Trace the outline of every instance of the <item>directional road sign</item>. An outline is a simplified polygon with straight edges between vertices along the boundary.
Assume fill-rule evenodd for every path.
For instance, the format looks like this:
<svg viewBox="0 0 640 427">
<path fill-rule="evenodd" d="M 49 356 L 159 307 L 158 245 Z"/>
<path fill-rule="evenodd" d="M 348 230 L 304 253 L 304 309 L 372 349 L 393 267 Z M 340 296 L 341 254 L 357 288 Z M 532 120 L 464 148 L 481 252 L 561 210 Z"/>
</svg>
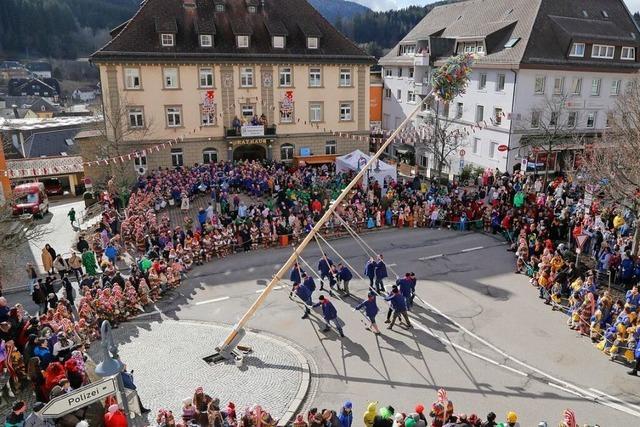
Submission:
<svg viewBox="0 0 640 427">
<path fill-rule="evenodd" d="M 46 404 L 40 412 L 43 417 L 50 418 L 57 418 L 89 405 L 93 403 L 117 392 L 117 376 L 111 376 L 85 386 L 66 394 L 56 397 Z"/>
</svg>

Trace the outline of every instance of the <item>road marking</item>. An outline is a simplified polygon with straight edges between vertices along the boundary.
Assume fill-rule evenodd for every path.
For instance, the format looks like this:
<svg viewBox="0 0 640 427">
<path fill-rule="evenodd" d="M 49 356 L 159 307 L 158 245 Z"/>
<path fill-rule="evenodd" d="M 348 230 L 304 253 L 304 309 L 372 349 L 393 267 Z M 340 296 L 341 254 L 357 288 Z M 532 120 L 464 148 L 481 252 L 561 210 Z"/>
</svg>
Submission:
<svg viewBox="0 0 640 427">
<path fill-rule="evenodd" d="M 202 301 L 198 302 L 195 304 L 196 306 L 205 304 L 218 302 L 230 299 L 230 297 L 229 296 L 226 296 L 222 297 L 209 300 Z"/>
<path fill-rule="evenodd" d="M 226 276 L 229 276 L 232 272 L 231 270 L 228 270 L 224 272 L 225 277 Z"/>
<path fill-rule="evenodd" d="M 478 246 L 480 247 L 475 247 L 464 249 L 460 252 L 464 253 L 479 250 L 485 248 L 482 246 Z"/>
<path fill-rule="evenodd" d="M 279 290 L 285 288 L 285 286 L 279 285 L 281 286 L 276 286 L 272 289 L 275 290 Z M 264 292 L 266 290 L 264 289 L 260 289 L 254 292 L 257 294 L 259 294 Z"/>
<path fill-rule="evenodd" d="M 522 376 L 528 377 L 528 374 L 524 372 L 508 366 L 503 364 L 500 364 L 499 366 L 510 371 Z"/>
<path fill-rule="evenodd" d="M 252 272 L 256 269 L 254 267 L 250 267 L 248 270 L 248 272 Z"/>
<path fill-rule="evenodd" d="M 392 264 L 388 264 L 388 267 L 394 267 L 398 265 L 394 263 Z"/>
<path fill-rule="evenodd" d="M 585 398 L 585 396 L 575 391 L 570 389 L 551 382 L 547 382 L 548 385 L 552 387 L 566 392 L 573 395 L 577 396 L 581 398 Z"/>
<path fill-rule="evenodd" d="M 416 295 L 419 301 L 441 316 L 446 319 L 467 334 L 485 345 L 499 354 L 515 363 L 544 377 L 559 384 L 563 387 L 571 390 L 576 393 L 581 393 L 585 399 L 589 399 L 604 405 L 621 411 L 634 416 L 640 417 L 640 413 L 629 409 L 621 405 L 613 403 L 600 399 L 599 396 L 587 390 L 581 388 L 566 381 L 557 378 L 512 356 L 469 330 L 459 323 L 432 305 Z"/>
<path fill-rule="evenodd" d="M 445 255 L 443 254 L 438 254 L 434 255 L 425 257 L 418 258 L 418 260 L 428 260 L 437 258 L 442 257 Z"/>
<path fill-rule="evenodd" d="M 597 389 L 593 388 L 588 389 L 592 391 L 608 398 L 613 401 L 616 401 L 627 406 L 636 410 L 640 411 L 640 406 L 634 405 L 614 396 L 608 394 Z"/>
</svg>

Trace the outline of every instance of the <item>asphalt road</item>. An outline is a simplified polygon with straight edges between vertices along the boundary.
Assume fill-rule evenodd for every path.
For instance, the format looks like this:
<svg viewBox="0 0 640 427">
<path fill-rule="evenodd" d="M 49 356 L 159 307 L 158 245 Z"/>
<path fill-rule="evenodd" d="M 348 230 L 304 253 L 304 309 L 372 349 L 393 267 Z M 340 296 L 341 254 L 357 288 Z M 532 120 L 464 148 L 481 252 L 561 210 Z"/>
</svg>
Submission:
<svg viewBox="0 0 640 427">
<path fill-rule="evenodd" d="M 436 398 L 436 390 L 444 386 L 457 412 L 485 414 L 493 410 L 501 418 L 510 410 L 516 410 L 523 426 L 531 426 L 544 419 L 551 425 L 558 422 L 565 407 L 575 409 L 579 423 L 597 423 L 601 426 L 640 425 L 640 379 L 626 376 L 627 367 L 611 362 L 586 339 L 565 327 L 566 316 L 544 306 L 526 277 L 512 274 L 514 257 L 500 239 L 480 234 L 418 229 L 414 230 L 391 230 L 363 235 L 368 244 L 384 255 L 387 264 L 399 274 L 413 270 L 417 275 L 419 300 L 412 316 L 415 328 L 410 330 L 397 327 L 376 337 L 365 329 L 362 316 L 350 310 L 367 293 L 367 283 L 355 279 L 350 286 L 358 298 L 335 302 L 340 316 L 346 323 L 344 340 L 334 332 L 322 333 L 318 311 L 308 320 L 301 320 L 302 307 L 288 299 L 288 279 L 283 282 L 249 324 L 250 328 L 281 336 L 302 346 L 314 360 L 318 371 L 314 378 L 317 387 L 308 405 L 337 408 L 346 400 L 352 400 L 358 417 L 369 401 L 376 400 L 406 412 L 419 402 L 428 407 Z M 171 319 L 236 323 L 291 252 L 289 248 L 242 254 L 213 262 L 190 272 L 177 298 L 160 306 L 159 310 Z M 360 272 L 366 259 L 363 250 L 353 239 L 340 239 L 330 243 Z M 314 245 L 302 255 L 315 268 L 319 256 L 319 248 Z M 338 258 L 325 247 L 325 251 L 337 262 Z M 380 300 L 381 317 L 386 309 Z"/>
</svg>

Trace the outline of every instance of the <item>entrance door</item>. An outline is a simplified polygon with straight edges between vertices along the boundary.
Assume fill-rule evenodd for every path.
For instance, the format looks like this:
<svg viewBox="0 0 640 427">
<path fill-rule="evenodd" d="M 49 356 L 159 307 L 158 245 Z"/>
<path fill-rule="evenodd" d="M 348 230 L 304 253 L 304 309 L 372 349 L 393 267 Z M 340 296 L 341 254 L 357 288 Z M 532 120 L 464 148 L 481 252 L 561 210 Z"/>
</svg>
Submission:
<svg viewBox="0 0 640 427">
<path fill-rule="evenodd" d="M 266 159 L 266 147 L 256 144 L 250 144 L 248 145 L 241 145 L 234 149 L 233 158 L 234 161 L 243 160 L 250 160 L 248 161 L 257 160 L 261 160 Z"/>
</svg>

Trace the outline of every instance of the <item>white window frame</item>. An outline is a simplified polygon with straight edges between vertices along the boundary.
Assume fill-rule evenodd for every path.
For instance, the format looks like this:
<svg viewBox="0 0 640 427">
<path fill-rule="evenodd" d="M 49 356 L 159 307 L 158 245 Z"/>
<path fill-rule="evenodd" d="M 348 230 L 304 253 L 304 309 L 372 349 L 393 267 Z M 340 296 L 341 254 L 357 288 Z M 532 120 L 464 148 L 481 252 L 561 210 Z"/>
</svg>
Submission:
<svg viewBox="0 0 640 427">
<path fill-rule="evenodd" d="M 572 81 L 571 94 L 574 95 L 580 96 L 582 91 L 582 77 L 574 77 Z"/>
<path fill-rule="evenodd" d="M 541 116 L 541 112 L 537 110 L 533 110 L 531 113 L 531 117 L 530 126 L 531 129 L 538 129 L 540 128 Z"/>
<path fill-rule="evenodd" d="M 621 50 L 621 54 L 620 59 L 623 60 L 628 60 L 632 61 L 636 59 L 635 47 L 631 47 L 623 46 Z"/>
<path fill-rule="evenodd" d="M 472 153 L 474 154 L 478 154 L 480 145 L 480 138 L 476 137 L 474 137 L 472 141 Z"/>
<path fill-rule="evenodd" d="M 413 79 L 415 75 L 415 68 L 413 67 L 409 67 L 409 76 L 407 76 L 411 79 Z"/>
<path fill-rule="evenodd" d="M 319 123 L 323 122 L 323 103 L 321 102 L 310 102 L 309 105 L 309 121 L 312 123 Z"/>
<path fill-rule="evenodd" d="M 161 45 L 164 47 L 171 47 L 175 45 L 175 35 L 171 33 L 162 33 L 160 39 L 161 37 Z"/>
<path fill-rule="evenodd" d="M 318 88 L 322 87 L 322 68 L 318 67 L 313 67 L 309 68 L 309 87 L 312 88 Z"/>
<path fill-rule="evenodd" d="M 569 54 L 570 57 L 584 57 L 585 51 L 585 47 L 586 49 L 585 43 L 573 43 L 571 47 L 571 50 Z"/>
<path fill-rule="evenodd" d="M 163 69 L 163 89 L 180 89 L 179 69 L 176 67 L 167 67 Z"/>
<path fill-rule="evenodd" d="M 477 106 L 476 104 L 475 118 L 475 122 L 478 123 L 484 120 L 484 106 L 479 104 Z"/>
<path fill-rule="evenodd" d="M 256 115 L 256 110 L 254 105 L 252 104 L 245 104 L 241 105 L 241 117 L 245 118 L 245 117 L 249 118 L 249 120 L 254 116 Z M 248 112 L 251 111 L 251 114 L 245 114 L 245 112 Z"/>
<path fill-rule="evenodd" d="M 545 92 L 546 81 L 546 77 L 544 76 L 536 76 L 534 82 L 534 94 L 539 95 L 543 95 Z"/>
<path fill-rule="evenodd" d="M 341 102 L 339 105 L 339 121 L 344 122 L 353 121 L 353 103 L 351 102 Z"/>
<path fill-rule="evenodd" d="M 331 140 L 325 142 L 325 155 L 336 155 L 337 153 L 337 142 L 333 140 Z"/>
<path fill-rule="evenodd" d="M 310 49 L 315 50 L 319 48 L 319 38 L 317 37 L 307 37 L 307 49 Z"/>
<path fill-rule="evenodd" d="M 182 112 L 182 106 L 165 106 L 165 112 L 166 126 L 169 128 L 178 128 L 183 127 Z"/>
<path fill-rule="evenodd" d="M 339 87 L 352 87 L 352 70 L 349 68 L 341 68 L 339 72 Z"/>
<path fill-rule="evenodd" d="M 202 34 L 199 36 L 200 46 L 203 47 L 213 47 L 213 35 L 209 34 Z"/>
<path fill-rule="evenodd" d="M 254 67 L 241 67 L 240 72 L 240 88 L 250 88 L 255 86 L 254 73 Z"/>
<path fill-rule="evenodd" d="M 250 42 L 250 36 L 246 35 L 237 35 L 236 37 L 237 47 L 240 48 L 249 48 Z"/>
<path fill-rule="evenodd" d="M 290 124 L 294 123 L 295 103 L 292 103 L 292 110 L 287 112 L 283 112 L 282 107 L 282 103 L 279 103 L 279 123 L 286 124 Z"/>
<path fill-rule="evenodd" d="M 497 158 L 498 153 L 499 153 L 498 149 L 497 149 L 499 145 L 498 142 L 494 141 L 490 141 L 489 152 L 489 157 L 494 159 Z"/>
<path fill-rule="evenodd" d="M 129 128 L 134 129 L 139 129 L 144 128 L 144 122 L 145 124 L 144 115 L 144 111 L 143 107 L 132 107 L 134 106 L 128 108 Z M 135 124 L 133 123 L 135 120 Z"/>
<path fill-rule="evenodd" d="M 218 150 L 214 148 L 205 148 L 202 153 L 203 159 L 203 163 L 206 164 L 214 164 L 218 162 Z M 215 161 L 212 161 L 212 156 L 215 155 Z"/>
<path fill-rule="evenodd" d="M 613 79 L 611 83 L 610 92 L 610 96 L 617 96 L 620 94 L 620 90 L 622 82 L 620 79 Z"/>
<path fill-rule="evenodd" d="M 137 156 L 134 157 L 134 166 L 137 168 L 142 167 L 146 167 L 147 163 L 147 156 L 140 153 L 138 153 Z"/>
<path fill-rule="evenodd" d="M 285 36 L 273 36 L 272 39 L 272 45 L 274 49 L 284 49 L 285 47 Z"/>
<path fill-rule="evenodd" d="M 415 91 L 411 90 L 408 90 L 407 93 L 407 102 L 410 103 L 416 103 L 416 95 Z"/>
<path fill-rule="evenodd" d="M 397 89 L 396 92 L 396 98 L 399 103 L 403 102 L 402 101 L 402 91 L 401 89 Z"/>
<path fill-rule="evenodd" d="M 384 69 L 385 73 L 385 77 L 393 77 L 393 68 L 388 67 Z"/>
<path fill-rule="evenodd" d="M 125 84 L 125 89 L 130 90 L 141 90 L 142 87 L 141 82 L 141 74 L 139 68 L 124 68 Z M 136 78 L 137 80 L 137 84 L 135 84 Z"/>
<path fill-rule="evenodd" d="M 494 125 L 497 126 L 501 126 L 502 122 L 502 117 L 503 109 L 500 107 L 494 107 Z"/>
<path fill-rule="evenodd" d="M 215 6 L 215 12 L 224 12 L 225 10 L 225 5 L 222 3 L 217 3 Z"/>
<path fill-rule="evenodd" d="M 392 98 L 392 90 L 390 88 L 386 87 L 384 89 L 384 97 L 388 99 Z"/>
<path fill-rule="evenodd" d="M 592 47 L 591 58 L 607 59 L 613 59 L 615 52 L 615 46 L 609 45 L 594 44 Z"/>
<path fill-rule="evenodd" d="M 457 119 L 461 119 L 463 116 L 464 104 L 461 102 L 457 102 L 456 105 L 456 114 L 455 118 Z"/>
<path fill-rule="evenodd" d="M 199 82 L 200 88 L 215 88 L 214 67 L 200 67 L 199 70 Z"/>
<path fill-rule="evenodd" d="M 283 161 L 288 161 L 293 160 L 293 159 L 295 152 L 295 148 L 294 144 L 286 143 L 281 145 L 280 150 L 280 159 Z"/>
<path fill-rule="evenodd" d="M 567 121 L 567 127 L 570 128 L 575 128 L 577 125 L 579 116 L 578 111 L 570 111 L 568 112 Z"/>
<path fill-rule="evenodd" d="M 496 91 L 499 92 L 503 92 L 505 89 L 506 79 L 506 75 L 501 73 L 499 73 L 498 75 L 497 73 L 496 86 Z"/>
<path fill-rule="evenodd" d="M 592 129 L 596 127 L 597 113 L 596 111 L 592 111 L 587 114 L 586 124 L 586 128 Z M 591 122 L 591 125 L 588 124 Z"/>
<path fill-rule="evenodd" d="M 594 97 L 600 96 L 601 91 L 602 79 L 600 78 L 593 78 L 592 81 L 591 89 L 590 94 L 593 98 Z"/>
<path fill-rule="evenodd" d="M 279 87 L 292 87 L 293 85 L 293 68 L 291 67 L 281 67 L 279 70 L 279 74 L 278 81 Z"/>
<path fill-rule="evenodd" d="M 172 166 L 174 167 L 183 166 L 184 164 L 184 153 L 182 149 L 180 148 L 176 148 L 178 149 L 172 149 L 170 155 L 171 153 L 171 158 Z"/>
<path fill-rule="evenodd" d="M 216 114 L 217 108 L 216 110 L 215 108 L 213 113 L 206 113 L 206 115 L 203 111 L 203 106 L 201 103 L 199 107 L 200 111 L 200 126 L 203 127 L 213 127 L 217 126 L 217 119 Z"/>
<path fill-rule="evenodd" d="M 487 82 L 487 73 L 479 73 L 478 86 L 478 90 L 486 90 Z"/>
<path fill-rule="evenodd" d="M 556 95 L 562 95 L 564 92 L 564 88 L 565 78 L 563 77 L 558 77 L 554 78 L 554 83 L 553 94 Z"/>
</svg>

